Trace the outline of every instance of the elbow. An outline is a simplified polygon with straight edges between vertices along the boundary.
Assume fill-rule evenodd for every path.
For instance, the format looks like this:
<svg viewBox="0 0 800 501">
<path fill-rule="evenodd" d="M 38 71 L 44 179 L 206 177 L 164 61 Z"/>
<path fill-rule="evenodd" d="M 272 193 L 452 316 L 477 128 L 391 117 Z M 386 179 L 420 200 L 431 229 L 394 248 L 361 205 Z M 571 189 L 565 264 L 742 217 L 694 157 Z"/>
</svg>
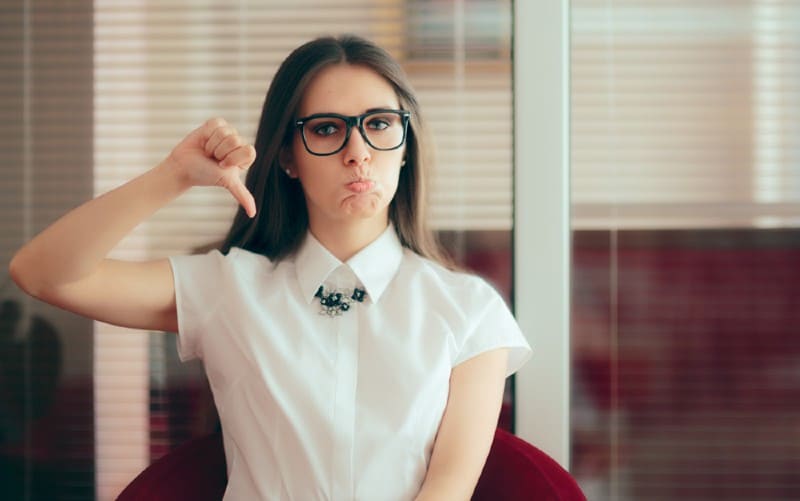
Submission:
<svg viewBox="0 0 800 501">
<path fill-rule="evenodd" d="M 19 251 L 12 259 L 9 264 L 9 274 L 11 278 L 21 290 L 34 297 L 39 297 L 40 293 L 39 289 L 35 284 L 34 278 L 29 266 L 24 265 L 24 256 L 20 256 Z"/>
</svg>

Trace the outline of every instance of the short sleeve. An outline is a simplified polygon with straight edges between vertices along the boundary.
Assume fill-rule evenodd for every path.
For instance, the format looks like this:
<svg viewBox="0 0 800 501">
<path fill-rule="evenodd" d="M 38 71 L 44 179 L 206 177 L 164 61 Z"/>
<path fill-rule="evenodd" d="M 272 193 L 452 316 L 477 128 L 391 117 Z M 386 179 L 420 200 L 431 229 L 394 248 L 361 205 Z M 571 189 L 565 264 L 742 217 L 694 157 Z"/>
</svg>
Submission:
<svg viewBox="0 0 800 501">
<path fill-rule="evenodd" d="M 475 313 L 474 317 L 470 322 L 470 328 L 453 365 L 453 367 L 480 354 L 494 349 L 503 348 L 508 348 L 508 359 L 506 376 L 510 376 L 525 364 L 532 355 L 532 349 L 522 333 L 514 317 L 499 294 L 486 283 L 481 293 L 484 299 L 482 306 L 474 308 Z"/>
<path fill-rule="evenodd" d="M 216 249 L 206 254 L 181 256 L 174 256 L 169 258 L 173 274 L 178 322 L 178 353 L 181 360 L 186 361 L 196 358 L 203 358 L 202 342 L 205 329 L 203 327 L 207 318 L 216 308 L 222 296 L 217 292 L 223 279 L 225 257 Z"/>
</svg>

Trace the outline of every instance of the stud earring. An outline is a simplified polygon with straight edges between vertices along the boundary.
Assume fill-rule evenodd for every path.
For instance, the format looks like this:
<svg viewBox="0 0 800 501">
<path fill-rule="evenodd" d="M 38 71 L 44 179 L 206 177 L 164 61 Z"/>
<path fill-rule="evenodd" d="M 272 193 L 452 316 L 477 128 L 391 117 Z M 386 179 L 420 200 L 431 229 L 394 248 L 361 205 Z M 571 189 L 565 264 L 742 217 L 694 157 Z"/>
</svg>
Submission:
<svg viewBox="0 0 800 501">
<path fill-rule="evenodd" d="M 405 166 L 406 164 L 406 159 L 403 159 L 401 162 L 401 167 Z"/>
<path fill-rule="evenodd" d="M 287 176 L 291 177 L 291 173 L 290 169 L 286 168 L 285 170 L 284 168 L 286 175 L 287 173 Z"/>
</svg>

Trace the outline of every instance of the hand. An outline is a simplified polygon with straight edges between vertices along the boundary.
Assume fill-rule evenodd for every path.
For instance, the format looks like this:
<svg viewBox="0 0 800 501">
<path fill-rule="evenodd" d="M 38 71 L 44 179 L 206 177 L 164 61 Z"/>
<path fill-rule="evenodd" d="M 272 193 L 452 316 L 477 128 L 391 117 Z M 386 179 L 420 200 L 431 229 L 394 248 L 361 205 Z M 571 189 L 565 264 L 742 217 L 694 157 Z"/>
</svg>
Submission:
<svg viewBox="0 0 800 501">
<path fill-rule="evenodd" d="M 249 217 L 254 217 L 256 213 L 256 205 L 253 197 L 241 180 L 240 173 L 249 168 L 256 158 L 255 148 L 246 142 L 233 127 L 221 118 L 212 118 L 186 136 L 172 151 L 167 159 L 182 181 L 189 186 L 220 186 L 228 190 L 244 209 Z"/>
</svg>

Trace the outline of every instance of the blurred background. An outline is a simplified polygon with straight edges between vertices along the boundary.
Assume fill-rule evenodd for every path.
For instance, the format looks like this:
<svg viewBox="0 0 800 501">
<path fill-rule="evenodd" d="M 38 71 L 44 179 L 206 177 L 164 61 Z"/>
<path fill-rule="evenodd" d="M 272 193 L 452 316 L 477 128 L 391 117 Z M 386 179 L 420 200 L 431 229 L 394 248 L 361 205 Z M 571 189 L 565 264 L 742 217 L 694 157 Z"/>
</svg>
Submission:
<svg viewBox="0 0 800 501">
<path fill-rule="evenodd" d="M 571 470 L 591 500 L 663 499 L 800 500 L 800 139 L 800 2 L 788 0 L 573 0 L 570 4 L 571 238 L 571 372 Z M 0 8 L 0 146 L 4 152 L 0 205 L 0 499 L 112 499 L 146 465 L 180 443 L 215 429 L 217 416 L 199 363 L 179 364 L 173 334 L 132 331 L 86 320 L 26 298 L 8 279 L 7 264 L 16 249 L 67 210 L 134 177 L 159 162 L 186 133 L 210 116 L 224 116 L 246 136 L 253 137 L 266 90 L 279 63 L 296 45 L 321 34 L 355 32 L 379 42 L 401 61 L 415 86 L 437 147 L 431 199 L 433 225 L 456 260 L 488 279 L 513 303 L 514 169 L 549 167 L 513 165 L 513 124 L 532 117 L 514 116 L 512 87 L 514 12 L 511 0 L 470 0 L 210 1 L 5 0 Z M 149 219 L 116 248 L 114 257 L 142 259 L 207 250 L 222 238 L 236 207 L 222 190 L 195 189 Z M 509 380 L 500 426 L 514 429 L 514 381 Z M 516 309 L 525 308 L 525 297 L 515 297 Z M 517 401 L 537 396 L 516 393 Z"/>
</svg>

